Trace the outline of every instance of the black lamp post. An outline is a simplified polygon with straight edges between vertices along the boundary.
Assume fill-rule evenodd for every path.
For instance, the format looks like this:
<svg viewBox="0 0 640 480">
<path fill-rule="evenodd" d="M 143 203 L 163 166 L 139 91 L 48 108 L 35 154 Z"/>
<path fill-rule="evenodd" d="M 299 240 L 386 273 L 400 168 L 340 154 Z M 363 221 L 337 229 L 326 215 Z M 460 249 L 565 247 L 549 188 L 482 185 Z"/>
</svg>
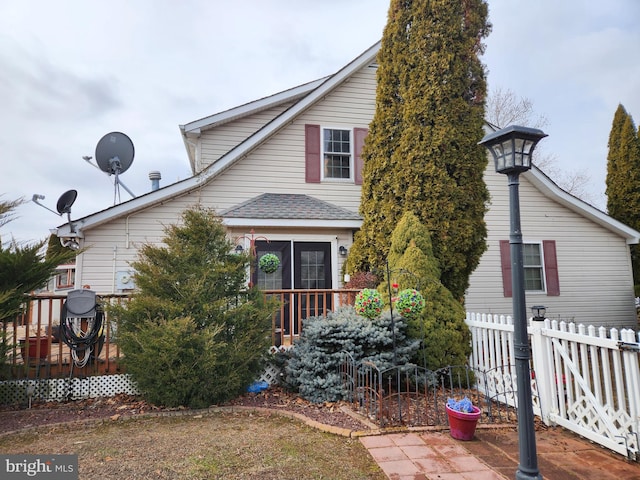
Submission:
<svg viewBox="0 0 640 480">
<path fill-rule="evenodd" d="M 512 273 L 512 288 L 514 331 L 515 364 L 517 379 L 517 409 L 520 462 L 515 476 L 516 480 L 524 480 L 543 479 L 538 469 L 533 411 L 530 369 L 529 363 L 530 357 L 527 328 L 522 237 L 520 221 L 519 188 L 519 174 L 531 169 L 531 157 L 536 144 L 547 135 L 539 129 L 517 126 L 510 126 L 485 136 L 479 143 L 487 148 L 494 158 L 496 172 L 508 175 L 510 203 L 510 249 Z"/>
</svg>

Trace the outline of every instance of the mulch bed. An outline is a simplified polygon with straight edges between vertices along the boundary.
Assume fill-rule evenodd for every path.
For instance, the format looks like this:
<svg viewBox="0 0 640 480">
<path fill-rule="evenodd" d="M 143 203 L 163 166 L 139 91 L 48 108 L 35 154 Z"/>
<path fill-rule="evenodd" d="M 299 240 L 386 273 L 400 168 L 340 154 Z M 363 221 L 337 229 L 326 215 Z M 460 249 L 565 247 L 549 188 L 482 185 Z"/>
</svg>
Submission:
<svg viewBox="0 0 640 480">
<path fill-rule="evenodd" d="M 111 419 L 116 420 L 124 418 L 156 414 L 188 412 L 186 408 L 169 409 L 153 405 L 136 396 L 118 395 L 117 396 L 66 402 L 41 402 L 32 404 L 31 408 L 24 406 L 0 406 L 0 434 L 36 427 L 69 422 Z M 259 407 L 297 413 L 323 424 L 351 430 L 365 430 L 371 427 L 365 422 L 359 421 L 356 417 L 345 412 L 349 407 L 345 402 L 329 402 L 314 404 L 278 387 L 272 387 L 260 393 L 248 393 L 220 406 Z"/>
</svg>

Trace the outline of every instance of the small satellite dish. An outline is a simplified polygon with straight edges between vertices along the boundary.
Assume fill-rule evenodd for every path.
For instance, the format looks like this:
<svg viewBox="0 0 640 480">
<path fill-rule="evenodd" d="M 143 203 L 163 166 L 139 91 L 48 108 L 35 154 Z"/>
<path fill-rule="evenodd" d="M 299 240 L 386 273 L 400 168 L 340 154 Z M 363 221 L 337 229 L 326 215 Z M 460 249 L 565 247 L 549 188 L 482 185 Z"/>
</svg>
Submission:
<svg viewBox="0 0 640 480">
<path fill-rule="evenodd" d="M 126 135 L 120 132 L 111 132 L 102 137 L 96 147 L 95 158 L 98 165 L 101 170 L 109 175 L 114 174 L 118 175 L 125 172 L 131 166 L 134 156 L 134 147 L 130 138 Z"/>
<path fill-rule="evenodd" d="M 73 205 L 77 197 L 77 190 L 68 190 L 60 196 L 57 202 L 57 210 L 60 215 L 66 213 L 70 213 L 72 205 Z"/>
</svg>

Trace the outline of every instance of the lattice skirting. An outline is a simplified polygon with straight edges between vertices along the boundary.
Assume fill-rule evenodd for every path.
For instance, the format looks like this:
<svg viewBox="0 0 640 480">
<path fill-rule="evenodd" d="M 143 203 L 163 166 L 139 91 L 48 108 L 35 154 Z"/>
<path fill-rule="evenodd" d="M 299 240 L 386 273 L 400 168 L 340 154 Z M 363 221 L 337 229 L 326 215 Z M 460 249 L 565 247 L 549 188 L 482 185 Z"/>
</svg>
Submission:
<svg viewBox="0 0 640 480">
<path fill-rule="evenodd" d="M 138 395 L 140 393 L 137 387 L 126 374 L 94 376 L 82 378 L 73 378 L 45 379 L 33 380 L 29 379 L 4 381 L 0 382 L 0 405 L 26 404 L 30 401 L 53 401 L 76 400 L 101 397 L 108 397 L 120 394 Z"/>
<path fill-rule="evenodd" d="M 28 404 L 29 400 L 34 401 L 52 401 L 81 400 L 90 398 L 109 397 L 120 394 L 139 395 L 140 391 L 127 374 L 93 376 L 82 378 L 74 378 L 42 379 L 36 380 L 28 379 L 18 380 L 0 381 L 0 405 Z M 270 385 L 277 384 L 280 376 L 280 369 L 269 363 L 258 380 L 266 382 Z"/>
</svg>

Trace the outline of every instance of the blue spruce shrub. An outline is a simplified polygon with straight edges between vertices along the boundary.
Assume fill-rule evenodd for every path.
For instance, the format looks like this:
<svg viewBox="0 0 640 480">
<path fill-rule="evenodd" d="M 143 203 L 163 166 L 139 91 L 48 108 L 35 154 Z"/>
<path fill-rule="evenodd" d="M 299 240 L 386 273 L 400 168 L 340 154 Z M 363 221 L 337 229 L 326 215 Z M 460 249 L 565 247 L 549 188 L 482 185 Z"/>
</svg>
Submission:
<svg viewBox="0 0 640 480">
<path fill-rule="evenodd" d="M 323 317 L 311 317 L 305 320 L 301 337 L 293 349 L 289 351 L 289 358 L 285 366 L 285 382 L 295 388 L 303 398 L 316 403 L 341 400 L 345 395 L 340 374 L 340 368 L 344 359 L 344 352 L 350 353 L 356 361 L 370 361 L 382 370 L 393 366 L 393 341 L 390 311 L 384 312 L 381 317 L 371 320 L 358 316 L 353 307 L 343 307 Z M 406 337 L 406 321 L 395 313 L 396 341 L 396 356 L 398 365 L 407 363 L 418 348 L 419 342 Z"/>
</svg>

